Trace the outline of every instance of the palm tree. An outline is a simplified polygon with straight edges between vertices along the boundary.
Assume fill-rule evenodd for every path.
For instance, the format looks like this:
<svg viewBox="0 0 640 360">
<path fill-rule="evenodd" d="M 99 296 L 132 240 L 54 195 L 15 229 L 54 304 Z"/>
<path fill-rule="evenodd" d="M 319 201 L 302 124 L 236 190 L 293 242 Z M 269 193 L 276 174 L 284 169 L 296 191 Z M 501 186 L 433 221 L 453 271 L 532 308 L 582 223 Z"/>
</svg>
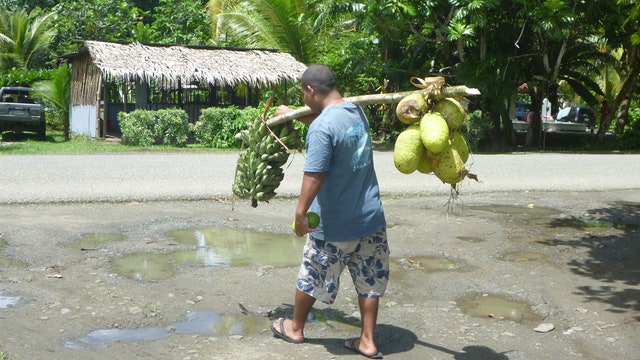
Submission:
<svg viewBox="0 0 640 360">
<path fill-rule="evenodd" d="M 223 33 L 227 38 L 231 36 L 238 45 L 271 48 L 290 53 L 300 62 L 309 63 L 314 57 L 314 42 L 315 36 L 310 29 L 313 20 L 306 22 L 308 2 L 304 0 L 248 0 L 244 1 L 222 0 L 211 0 L 206 4 L 211 16 L 213 31 L 219 40 Z"/>
<path fill-rule="evenodd" d="M 53 70 L 51 79 L 37 82 L 33 84 L 34 91 L 33 95 L 43 99 L 52 105 L 57 113 L 61 118 L 64 125 L 64 135 L 68 140 L 69 134 L 69 114 L 70 92 L 71 70 L 68 64 L 64 64 L 54 71 Z"/>
<path fill-rule="evenodd" d="M 0 11 L 0 69 L 4 70 L 14 68 L 31 69 L 38 65 L 43 58 L 44 52 L 51 43 L 56 33 L 53 27 L 53 21 L 55 18 L 55 12 L 46 13 L 42 15 L 38 12 L 34 10 L 28 15 L 23 8 L 14 12 L 5 9 Z"/>
</svg>

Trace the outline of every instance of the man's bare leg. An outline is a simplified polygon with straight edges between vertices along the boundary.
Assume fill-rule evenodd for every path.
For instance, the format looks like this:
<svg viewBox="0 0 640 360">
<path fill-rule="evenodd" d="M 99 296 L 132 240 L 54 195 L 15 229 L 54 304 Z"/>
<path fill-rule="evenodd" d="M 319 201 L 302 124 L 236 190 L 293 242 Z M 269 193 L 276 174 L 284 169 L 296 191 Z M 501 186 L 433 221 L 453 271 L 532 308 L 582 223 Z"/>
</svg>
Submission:
<svg viewBox="0 0 640 360">
<path fill-rule="evenodd" d="M 363 354 L 369 356 L 377 355 L 378 350 L 374 340 L 375 330 L 377 319 L 379 303 L 379 298 L 359 297 L 358 301 L 360 309 L 362 326 L 360 339 L 353 343 L 353 347 Z M 345 346 L 349 347 L 348 341 Z"/>
<path fill-rule="evenodd" d="M 308 316 L 316 300 L 316 299 L 311 296 L 296 289 L 294 306 L 293 319 L 290 321 L 286 318 L 283 324 L 284 330 L 287 336 L 294 340 L 304 340 L 304 328 Z M 280 319 L 278 319 L 272 324 L 279 330 Z"/>
</svg>

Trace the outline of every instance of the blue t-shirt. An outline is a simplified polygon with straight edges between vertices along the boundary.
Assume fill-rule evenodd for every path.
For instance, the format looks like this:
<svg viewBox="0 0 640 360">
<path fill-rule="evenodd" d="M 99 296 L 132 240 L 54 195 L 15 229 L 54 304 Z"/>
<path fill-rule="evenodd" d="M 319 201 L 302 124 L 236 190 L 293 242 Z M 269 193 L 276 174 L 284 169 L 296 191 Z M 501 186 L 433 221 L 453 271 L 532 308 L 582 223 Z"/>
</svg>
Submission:
<svg viewBox="0 0 640 360">
<path fill-rule="evenodd" d="M 327 106 L 309 127 L 306 139 L 306 160 L 303 168 L 303 172 L 326 173 L 318 193 L 309 210 L 320 214 L 321 221 L 315 232 L 311 233 L 312 237 L 319 240 L 334 241 L 344 241 L 355 240 L 371 234 L 384 228 L 386 224 L 376 174 L 374 168 L 371 141 L 368 122 L 358 105 L 348 102 Z"/>
</svg>

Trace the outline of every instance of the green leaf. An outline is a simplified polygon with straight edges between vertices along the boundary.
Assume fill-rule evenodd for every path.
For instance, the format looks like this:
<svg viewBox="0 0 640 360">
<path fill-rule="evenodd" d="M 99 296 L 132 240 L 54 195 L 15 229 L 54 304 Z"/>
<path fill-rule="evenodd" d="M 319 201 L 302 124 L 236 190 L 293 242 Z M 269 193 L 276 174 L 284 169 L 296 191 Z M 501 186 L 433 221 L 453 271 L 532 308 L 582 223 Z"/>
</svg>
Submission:
<svg viewBox="0 0 640 360">
<path fill-rule="evenodd" d="M 563 7 L 565 6 L 565 2 L 561 0 L 545 0 L 543 4 L 545 7 L 552 11 L 557 11 Z"/>
</svg>

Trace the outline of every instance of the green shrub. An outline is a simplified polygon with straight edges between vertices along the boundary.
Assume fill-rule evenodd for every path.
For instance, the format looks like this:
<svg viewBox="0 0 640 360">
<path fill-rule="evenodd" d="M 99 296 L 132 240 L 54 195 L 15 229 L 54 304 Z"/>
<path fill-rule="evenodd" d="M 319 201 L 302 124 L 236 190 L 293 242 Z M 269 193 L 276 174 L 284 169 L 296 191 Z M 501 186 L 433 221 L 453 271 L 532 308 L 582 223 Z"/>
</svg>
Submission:
<svg viewBox="0 0 640 360">
<path fill-rule="evenodd" d="M 154 111 L 138 109 L 128 113 L 120 112 L 118 116 L 122 133 L 122 139 L 124 144 L 136 146 L 167 145 L 172 145 L 180 147 L 186 146 L 187 141 L 190 129 L 188 121 L 188 115 L 184 110 L 178 109 L 166 109 Z"/>
<path fill-rule="evenodd" d="M 242 130 L 247 128 L 249 123 L 262 115 L 262 111 L 256 108 L 248 107 L 241 110 L 235 107 L 227 108 L 211 108 L 203 109 L 199 118 L 193 127 L 194 137 L 194 143 L 202 145 L 206 147 L 219 148 L 239 148 L 242 142 L 234 137 L 235 135 Z"/>
<path fill-rule="evenodd" d="M 622 135 L 619 136 L 619 146 L 621 150 L 640 150 L 640 108 L 634 108 L 629 111 L 628 125 L 625 129 Z"/>
<path fill-rule="evenodd" d="M 166 145 L 171 145 L 179 147 L 184 147 L 186 146 L 190 130 L 188 119 L 188 114 L 184 111 L 180 109 L 163 109 L 156 112 L 156 119 L 153 130 L 155 136 L 156 144 L 158 143 Z"/>
<path fill-rule="evenodd" d="M 469 114 L 468 119 L 468 128 L 464 123 L 459 129 L 464 136 L 468 143 L 469 147 L 472 152 L 478 151 L 479 144 L 480 144 L 485 140 L 490 137 L 491 127 L 491 123 L 488 119 L 484 118 L 482 113 L 479 109 Z"/>
<path fill-rule="evenodd" d="M 135 110 L 129 113 L 120 112 L 118 115 L 118 119 L 122 133 L 122 140 L 123 144 L 137 146 L 150 146 L 154 144 L 155 138 L 153 130 L 155 122 L 155 112 L 146 110 Z"/>
</svg>

